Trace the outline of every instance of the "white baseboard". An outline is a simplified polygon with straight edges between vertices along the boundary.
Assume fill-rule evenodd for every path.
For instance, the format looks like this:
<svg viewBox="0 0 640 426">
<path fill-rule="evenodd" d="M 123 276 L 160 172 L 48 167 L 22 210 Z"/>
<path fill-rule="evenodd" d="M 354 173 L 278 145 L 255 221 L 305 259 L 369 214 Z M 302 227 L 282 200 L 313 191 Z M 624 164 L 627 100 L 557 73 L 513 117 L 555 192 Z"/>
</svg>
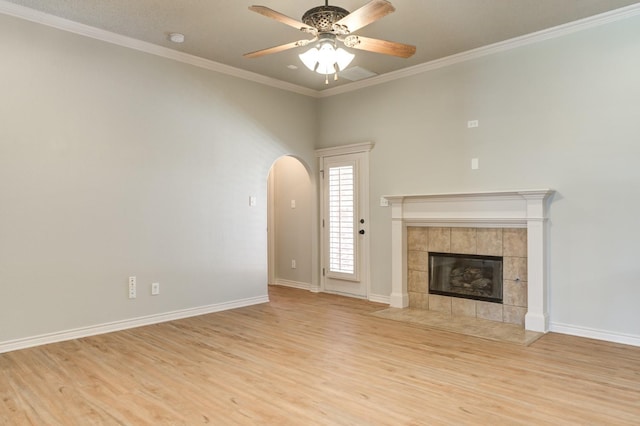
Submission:
<svg viewBox="0 0 640 426">
<path fill-rule="evenodd" d="M 640 336 L 594 329 L 566 324 L 551 322 L 549 331 L 554 332 L 576 336 L 624 344 L 640 347 Z"/>
<path fill-rule="evenodd" d="M 389 296 L 373 294 L 370 294 L 368 298 L 369 301 L 379 303 L 390 305 L 390 298 Z"/>
<path fill-rule="evenodd" d="M 309 290 L 311 290 L 311 284 L 289 280 L 281 279 L 276 279 L 274 285 L 289 287 L 300 289 Z"/>
<path fill-rule="evenodd" d="M 8 341 L 4 342 L 0 342 L 0 353 L 4 353 L 41 345 L 54 343 L 102 334 L 175 320 L 212 313 L 249 306 L 269 302 L 269 297 L 266 295 L 256 297 L 187 309 L 165 313 L 157 314 L 125 320 L 51 333 Z"/>
</svg>

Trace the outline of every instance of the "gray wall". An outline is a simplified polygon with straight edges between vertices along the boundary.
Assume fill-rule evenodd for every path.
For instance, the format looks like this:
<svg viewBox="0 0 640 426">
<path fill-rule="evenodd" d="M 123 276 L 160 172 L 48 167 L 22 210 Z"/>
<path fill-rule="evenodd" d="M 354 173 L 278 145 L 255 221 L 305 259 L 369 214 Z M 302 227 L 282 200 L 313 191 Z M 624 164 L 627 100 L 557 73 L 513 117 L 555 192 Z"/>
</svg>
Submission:
<svg viewBox="0 0 640 426">
<path fill-rule="evenodd" d="M 2 62 L 0 69 L 0 232 L 0 342 L 161 313 L 263 296 L 267 293 L 266 226 L 266 194 L 268 170 L 278 157 L 292 152 L 312 165 L 316 117 L 316 100 L 28 22 L 0 15 L 0 55 Z M 138 299 L 127 299 L 127 276 L 138 276 Z M 161 283 L 161 295 L 150 297 L 150 283 Z M 257 207 L 249 207 L 249 196 L 257 196 Z"/>
<path fill-rule="evenodd" d="M 376 143 L 371 159 L 371 191 L 372 293 L 387 296 L 390 291 L 390 210 L 377 206 L 380 195 L 551 187 L 558 191 L 550 206 L 551 323 L 640 337 L 640 268 L 637 255 L 640 172 L 634 161 L 639 156 L 640 114 L 640 18 L 634 18 L 354 92 L 316 100 L 1 15 L 0 72 L 0 326 L 0 342 L 154 314 L 266 295 L 266 177 L 275 159 L 291 153 L 315 168 L 314 148 L 371 141 Z M 127 300 L 126 283 L 128 275 L 138 276 L 138 299 Z M 149 284 L 161 282 L 162 295 L 150 297 Z M 469 170 L 472 157 L 480 158 L 480 170 Z M 466 121 L 480 120 L 478 129 L 466 129 Z M 257 196 L 257 206 L 250 209 L 248 199 Z"/>
<path fill-rule="evenodd" d="M 299 285 L 306 288 L 312 286 L 312 260 L 311 233 L 313 229 L 312 216 L 312 184 L 310 180 L 309 172 L 299 160 L 289 156 L 277 160 L 272 169 L 274 208 L 274 237 L 275 241 L 274 260 L 276 284 L 283 283 L 282 280 L 290 281 L 289 285 Z M 296 260 L 296 269 L 291 268 L 291 260 Z M 295 208 L 291 207 L 291 200 L 295 200 Z"/>
<path fill-rule="evenodd" d="M 550 205 L 550 277 L 551 323 L 640 337 L 640 264 L 637 247 L 640 240 L 640 168 L 637 164 L 640 152 L 640 16 L 626 20 L 469 61 L 381 85 L 322 99 L 320 111 L 320 147 L 369 141 L 375 142 L 371 160 L 372 263 L 372 293 L 386 295 L 390 294 L 390 210 L 379 206 L 379 196 L 489 190 L 552 188 L 558 191 Z M 471 158 L 479 158 L 480 170 L 470 170 Z M 466 121 L 478 119 L 480 127 L 468 130 Z"/>
</svg>

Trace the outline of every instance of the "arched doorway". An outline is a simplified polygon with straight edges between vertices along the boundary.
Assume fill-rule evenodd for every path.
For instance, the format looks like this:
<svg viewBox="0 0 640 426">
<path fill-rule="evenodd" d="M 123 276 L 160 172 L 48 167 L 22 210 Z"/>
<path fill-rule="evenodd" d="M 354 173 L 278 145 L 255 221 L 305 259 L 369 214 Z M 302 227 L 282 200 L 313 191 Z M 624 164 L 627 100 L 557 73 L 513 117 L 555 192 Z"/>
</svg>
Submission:
<svg viewBox="0 0 640 426">
<path fill-rule="evenodd" d="M 273 285 L 281 285 L 312 290 L 316 289 L 317 284 L 313 278 L 317 266 L 313 259 L 317 249 L 317 242 L 313 233 L 316 204 L 312 182 L 308 167 L 297 158 L 290 156 L 284 156 L 275 161 L 269 172 L 267 193 L 268 201 L 268 284 Z"/>
</svg>

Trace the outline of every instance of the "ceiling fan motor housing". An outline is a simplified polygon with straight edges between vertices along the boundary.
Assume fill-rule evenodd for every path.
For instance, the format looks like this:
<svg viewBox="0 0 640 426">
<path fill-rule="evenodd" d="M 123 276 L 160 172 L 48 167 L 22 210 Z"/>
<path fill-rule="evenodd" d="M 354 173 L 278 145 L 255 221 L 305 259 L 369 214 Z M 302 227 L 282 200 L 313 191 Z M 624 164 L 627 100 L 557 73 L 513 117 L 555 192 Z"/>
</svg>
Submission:
<svg viewBox="0 0 640 426">
<path fill-rule="evenodd" d="M 325 5 L 316 7 L 309 10 L 302 16 L 302 22 L 310 26 L 315 28 L 320 32 L 331 32 L 333 29 L 333 24 L 349 14 L 348 10 L 335 6 L 329 6 Z"/>
</svg>

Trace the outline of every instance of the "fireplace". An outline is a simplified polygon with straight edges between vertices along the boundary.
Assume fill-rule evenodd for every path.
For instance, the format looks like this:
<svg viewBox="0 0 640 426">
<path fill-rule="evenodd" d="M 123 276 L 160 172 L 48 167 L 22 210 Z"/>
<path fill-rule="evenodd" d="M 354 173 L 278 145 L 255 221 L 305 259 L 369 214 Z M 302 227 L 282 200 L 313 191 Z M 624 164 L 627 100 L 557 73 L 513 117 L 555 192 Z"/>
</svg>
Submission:
<svg viewBox="0 0 640 426">
<path fill-rule="evenodd" d="M 503 295 L 503 258 L 499 256 L 492 256 L 429 252 L 429 294 L 443 295 L 498 303 L 502 303 Z"/>
<path fill-rule="evenodd" d="M 467 193 L 396 195 L 383 196 L 391 207 L 391 292 L 389 299 L 391 307 L 404 308 L 410 305 L 410 295 L 409 286 L 415 289 L 416 283 L 427 282 L 427 252 L 485 254 L 494 255 L 494 250 L 486 244 L 485 234 L 503 232 L 503 242 L 512 242 L 511 237 L 522 233 L 524 237 L 522 248 L 519 243 L 509 249 L 519 248 L 511 253 L 502 253 L 504 260 L 504 273 L 510 277 L 503 279 L 503 304 L 430 294 L 424 289 L 426 297 L 418 297 L 417 302 L 428 302 L 428 309 L 439 308 L 444 304 L 453 312 L 463 311 L 470 305 L 474 305 L 476 317 L 522 323 L 526 330 L 547 332 L 549 326 L 547 268 L 547 207 L 554 191 L 549 189 L 534 189 Z M 408 227 L 428 228 L 429 244 L 414 251 L 407 250 Z M 459 250 L 454 240 L 454 230 L 476 228 L 476 250 Z M 456 236 L 464 237 L 465 232 L 455 232 Z M 527 283 L 525 288 L 523 278 L 526 269 Z M 413 270 L 407 266 L 424 265 Z M 440 238 L 444 233 L 452 238 Z M 437 247 L 431 247 L 433 241 Z"/>
</svg>

